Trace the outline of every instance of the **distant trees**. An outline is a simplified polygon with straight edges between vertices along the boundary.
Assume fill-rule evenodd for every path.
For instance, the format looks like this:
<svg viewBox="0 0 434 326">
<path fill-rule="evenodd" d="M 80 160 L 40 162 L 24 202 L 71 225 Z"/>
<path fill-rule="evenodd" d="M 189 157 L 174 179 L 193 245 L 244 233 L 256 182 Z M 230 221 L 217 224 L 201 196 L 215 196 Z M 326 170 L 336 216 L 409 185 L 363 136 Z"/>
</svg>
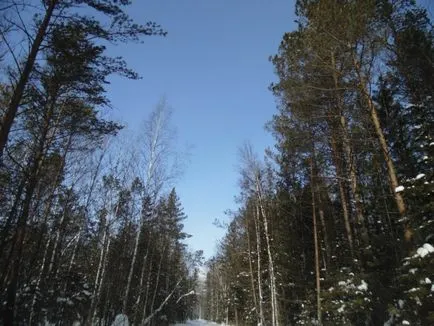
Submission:
<svg viewBox="0 0 434 326">
<path fill-rule="evenodd" d="M 267 151 L 268 168 L 261 170 L 261 179 L 269 185 L 266 191 L 246 192 L 247 179 L 243 173 L 240 210 L 234 215 L 217 256 L 211 261 L 208 276 L 208 317 L 224 321 L 224 307 L 229 307 L 228 320 L 242 324 L 284 324 L 358 325 L 391 323 L 429 324 L 433 319 L 431 267 L 434 255 L 432 214 L 433 171 L 432 166 L 433 132 L 432 71 L 434 67 L 433 30 L 426 11 L 409 1 L 334 1 L 299 0 L 296 5 L 299 28 L 284 35 L 277 54 L 272 59 L 279 80 L 270 86 L 279 103 L 278 112 L 267 126 L 276 139 L 275 150 Z M 255 210 L 255 204 L 265 203 L 265 212 Z M 242 294 L 237 291 L 237 284 L 244 284 Z M 231 304 L 230 297 L 237 298 L 238 305 Z M 273 267 L 266 262 L 271 256 Z"/>
</svg>

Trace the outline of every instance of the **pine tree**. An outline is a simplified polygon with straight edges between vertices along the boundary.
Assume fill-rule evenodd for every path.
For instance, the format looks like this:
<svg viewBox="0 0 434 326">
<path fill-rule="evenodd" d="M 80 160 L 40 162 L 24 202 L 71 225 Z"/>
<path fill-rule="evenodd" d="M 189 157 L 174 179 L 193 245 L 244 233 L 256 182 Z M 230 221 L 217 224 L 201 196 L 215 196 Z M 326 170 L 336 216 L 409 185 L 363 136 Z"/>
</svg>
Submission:
<svg viewBox="0 0 434 326">
<path fill-rule="evenodd" d="M 19 67 L 17 82 L 13 85 L 13 89 L 9 103 L 2 117 L 0 133 L 0 159 L 3 159 L 3 153 L 8 141 L 11 129 L 21 104 L 32 74 L 36 71 L 36 59 L 42 48 L 46 46 L 45 41 L 49 39 L 51 30 L 58 30 L 58 26 L 74 26 L 86 32 L 90 38 L 104 41 L 115 42 L 138 41 L 142 36 L 155 35 L 166 35 L 160 26 L 153 22 L 149 22 L 143 25 L 134 23 L 125 11 L 125 7 L 132 3 L 126 0 L 120 1 L 95 1 L 91 0 L 66 2 L 57 0 L 50 0 L 41 4 L 42 16 L 36 15 L 34 24 L 36 32 L 34 37 L 30 37 L 29 52 L 23 60 L 23 68 Z M 106 62 L 112 71 L 122 71 L 127 78 L 137 78 L 137 74 L 125 67 L 125 62 L 121 59 L 111 58 Z M 110 23 L 107 28 L 101 21 L 91 16 L 79 13 L 85 6 L 109 19 Z M 32 33 L 32 27 L 20 26 L 24 33 Z M 12 3 L 16 8 L 19 13 L 19 4 Z M 100 50 L 106 50 L 102 46 Z"/>
<path fill-rule="evenodd" d="M 411 1 L 331 1 L 299 0 L 295 6 L 299 24 L 296 31 L 285 33 L 276 56 L 271 57 L 279 80 L 270 87 L 278 101 L 278 112 L 267 126 L 277 141 L 274 150 L 267 150 L 267 155 L 273 160 L 275 172 L 266 197 L 266 215 L 271 217 L 267 234 L 272 236 L 273 262 L 277 265 L 280 320 L 283 324 L 361 325 L 368 324 L 429 324 L 432 320 L 431 288 L 432 226 L 429 217 L 432 213 L 432 98 L 432 28 L 425 12 Z M 245 172 L 241 191 L 240 214 L 234 214 L 221 247 L 215 259 L 211 261 L 207 284 L 211 319 L 222 320 L 225 298 L 237 296 L 237 287 L 229 286 L 236 283 L 225 272 L 248 271 L 259 276 L 250 278 L 251 300 L 243 301 L 244 310 L 249 309 L 254 301 L 255 288 L 259 288 L 258 305 L 265 308 L 260 324 L 273 322 L 269 272 L 264 270 L 267 260 L 266 234 L 261 219 L 255 219 L 255 192 L 249 192 L 249 175 Z M 244 250 L 247 241 L 247 259 L 244 267 L 231 259 L 232 253 Z M 245 314 L 240 316 L 248 324 L 256 323 Z M 240 237 L 245 241 L 229 241 Z M 244 223 L 239 223 L 240 216 L 245 218 Z"/>
</svg>

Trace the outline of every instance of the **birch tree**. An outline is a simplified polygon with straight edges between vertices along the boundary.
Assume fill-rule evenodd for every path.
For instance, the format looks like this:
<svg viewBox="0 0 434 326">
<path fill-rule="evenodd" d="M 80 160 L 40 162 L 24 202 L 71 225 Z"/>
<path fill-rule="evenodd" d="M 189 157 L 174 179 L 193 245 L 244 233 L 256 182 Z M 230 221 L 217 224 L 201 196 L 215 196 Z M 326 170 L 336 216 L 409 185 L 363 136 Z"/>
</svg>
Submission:
<svg viewBox="0 0 434 326">
<path fill-rule="evenodd" d="M 258 225 L 260 221 L 263 226 L 266 244 L 270 282 L 271 301 L 272 319 L 272 325 L 279 326 L 279 314 L 277 296 L 276 275 L 271 240 L 271 231 L 269 227 L 270 219 L 267 212 L 265 200 L 265 195 L 263 189 L 263 169 L 254 154 L 251 146 L 247 144 L 240 149 L 240 153 L 242 164 L 244 168 L 241 172 L 246 186 L 250 188 L 256 198 L 256 214 Z M 258 246 L 258 262 L 259 258 L 260 243 Z M 260 237 L 259 231 L 257 233 L 257 242 Z M 258 273 L 260 273 L 260 265 L 258 265 Z"/>
<path fill-rule="evenodd" d="M 172 182 L 179 174 L 179 155 L 174 145 L 174 141 L 175 131 L 171 122 L 171 109 L 163 98 L 156 106 L 144 123 L 139 140 L 137 152 L 132 156 L 141 158 L 137 167 L 142 185 L 140 202 L 144 202 L 148 197 L 152 203 L 156 201 L 162 190 L 170 186 Z M 128 278 L 123 301 L 123 313 L 127 312 L 128 303 L 131 284 L 133 274 L 136 264 L 139 243 L 142 235 L 141 233 L 144 221 L 144 215 L 139 213 L 138 226 L 138 231 L 136 235 L 134 249 L 131 264 L 129 269 Z M 142 285 L 146 267 L 146 261 L 142 266 L 141 278 L 140 282 Z M 144 173 L 139 172 L 144 171 Z"/>
</svg>

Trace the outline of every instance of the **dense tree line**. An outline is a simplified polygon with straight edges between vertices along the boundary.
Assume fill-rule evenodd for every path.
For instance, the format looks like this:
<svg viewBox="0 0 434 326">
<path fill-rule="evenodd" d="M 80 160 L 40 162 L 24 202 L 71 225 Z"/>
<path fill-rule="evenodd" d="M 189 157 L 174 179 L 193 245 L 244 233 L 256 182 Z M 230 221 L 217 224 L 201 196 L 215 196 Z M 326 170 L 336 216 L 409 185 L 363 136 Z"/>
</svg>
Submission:
<svg viewBox="0 0 434 326">
<path fill-rule="evenodd" d="M 216 256 L 208 262 L 205 305 L 207 318 L 242 325 L 427 325 L 434 323 L 434 289 L 432 276 L 434 271 L 433 175 L 434 131 L 434 32 L 426 10 L 409 0 L 390 1 L 386 0 L 297 0 L 296 5 L 298 28 L 284 35 L 277 54 L 271 58 L 279 80 L 270 87 L 278 102 L 278 111 L 267 126 L 276 139 L 276 147 L 266 152 L 264 161 L 259 160 L 249 145 L 242 147 L 241 154 L 239 209 L 232 213 L 232 219 Z"/>
<path fill-rule="evenodd" d="M 140 41 L 143 36 L 165 36 L 165 31 L 155 23 L 136 24 L 125 12 L 130 0 L 67 0 L 25 1 L 5 0 L 0 6 L 0 60 L 2 76 L 0 90 L 0 299 L 3 325 L 36 325 L 46 323 L 68 326 L 78 322 L 84 325 L 110 325 L 117 315 L 126 316 L 137 325 L 160 325 L 189 317 L 196 297 L 193 292 L 197 278 L 197 266 L 201 259 L 201 252 L 191 253 L 182 241 L 189 236 L 183 232 L 184 213 L 175 189 L 171 189 L 172 161 L 170 111 L 163 100 L 148 117 L 138 140 L 116 148 L 114 138 L 123 127 L 117 122 L 105 119 L 110 103 L 106 90 L 110 75 L 115 74 L 137 80 L 137 73 L 129 69 L 122 58 L 107 56 L 106 45 L 121 42 Z"/>
</svg>

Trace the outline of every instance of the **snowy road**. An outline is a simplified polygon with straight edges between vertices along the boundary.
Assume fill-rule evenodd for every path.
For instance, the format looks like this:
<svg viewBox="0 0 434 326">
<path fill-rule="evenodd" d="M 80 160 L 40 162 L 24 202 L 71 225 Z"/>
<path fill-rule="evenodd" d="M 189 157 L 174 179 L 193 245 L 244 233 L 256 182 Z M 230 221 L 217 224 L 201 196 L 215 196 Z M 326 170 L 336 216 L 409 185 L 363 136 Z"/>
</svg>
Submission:
<svg viewBox="0 0 434 326">
<path fill-rule="evenodd" d="M 203 320 L 195 320 L 191 321 L 188 321 L 184 324 L 176 324 L 173 326 L 198 326 L 221 325 L 225 325 L 223 324 L 218 324 L 216 323 Z"/>
</svg>

